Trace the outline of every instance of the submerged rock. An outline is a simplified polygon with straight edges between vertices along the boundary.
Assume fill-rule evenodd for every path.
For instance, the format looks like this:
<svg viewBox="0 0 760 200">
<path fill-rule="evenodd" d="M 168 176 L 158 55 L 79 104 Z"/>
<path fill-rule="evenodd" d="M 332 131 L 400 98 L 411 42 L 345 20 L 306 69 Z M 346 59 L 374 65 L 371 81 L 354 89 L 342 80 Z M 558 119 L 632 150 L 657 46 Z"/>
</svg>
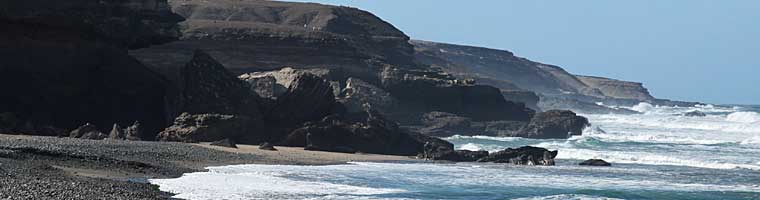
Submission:
<svg viewBox="0 0 760 200">
<path fill-rule="evenodd" d="M 234 140 L 232 140 L 228 138 L 220 140 L 210 143 L 210 145 L 214 146 L 218 146 L 232 148 L 238 148 Z"/>
<path fill-rule="evenodd" d="M 584 161 L 578 164 L 580 165 L 589 166 L 611 166 L 611 164 L 601 159 L 591 159 Z"/>
<path fill-rule="evenodd" d="M 485 157 L 476 161 L 481 162 L 509 163 L 519 165 L 554 165 L 554 159 L 557 155 L 559 151 L 550 151 L 544 148 L 535 147 L 529 146 L 525 146 L 515 149 L 509 148 L 504 150 L 492 153 Z"/>
<path fill-rule="evenodd" d="M 692 117 L 703 117 L 707 116 L 706 114 L 700 111 L 690 111 L 692 112 L 687 112 L 683 114 L 683 116 Z"/>
<path fill-rule="evenodd" d="M 578 116 L 573 111 L 559 110 L 551 110 L 549 111 L 543 112 L 536 114 L 527 126 L 511 135 L 509 136 L 518 137 L 544 139 L 566 139 L 574 135 L 581 135 L 584 128 L 590 125 L 586 117 Z"/>
<path fill-rule="evenodd" d="M 423 158 L 427 159 L 436 160 L 443 160 L 457 162 L 474 162 L 486 157 L 489 155 L 489 151 L 481 151 L 459 150 L 453 151 L 443 151 L 439 153 L 426 154 Z"/>
</svg>

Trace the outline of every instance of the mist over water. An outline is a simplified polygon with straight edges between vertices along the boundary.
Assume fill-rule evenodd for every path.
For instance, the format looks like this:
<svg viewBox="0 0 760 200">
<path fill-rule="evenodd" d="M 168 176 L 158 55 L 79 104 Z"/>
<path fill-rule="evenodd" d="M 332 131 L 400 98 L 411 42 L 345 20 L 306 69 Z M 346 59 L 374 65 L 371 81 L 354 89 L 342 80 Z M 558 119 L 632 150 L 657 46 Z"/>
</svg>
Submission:
<svg viewBox="0 0 760 200">
<path fill-rule="evenodd" d="M 584 114 L 593 125 L 585 130 L 583 135 L 564 140 L 548 140 L 477 136 L 455 136 L 447 138 L 459 149 L 497 151 L 505 148 L 529 145 L 559 150 L 557 166 L 519 166 L 485 163 L 434 164 L 425 162 L 403 163 L 351 163 L 344 165 L 316 166 L 241 165 L 209 168 L 209 172 L 192 173 L 176 179 L 151 180 L 152 183 L 160 185 L 162 190 L 177 193 L 179 198 L 196 199 L 452 199 L 760 199 L 760 155 L 760 120 L 757 107 L 737 106 L 658 107 L 642 103 L 632 108 L 643 113 L 638 115 L 600 115 Z M 591 158 L 603 159 L 613 163 L 613 167 L 581 167 L 576 163 Z M 693 111 L 705 112 L 706 117 L 687 117 L 682 114 Z"/>
</svg>

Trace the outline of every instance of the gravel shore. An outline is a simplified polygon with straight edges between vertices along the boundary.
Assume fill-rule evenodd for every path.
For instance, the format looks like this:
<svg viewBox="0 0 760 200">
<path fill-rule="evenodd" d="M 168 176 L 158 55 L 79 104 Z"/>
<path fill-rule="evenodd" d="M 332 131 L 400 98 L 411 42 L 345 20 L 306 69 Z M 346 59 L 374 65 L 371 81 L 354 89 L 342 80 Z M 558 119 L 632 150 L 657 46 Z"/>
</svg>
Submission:
<svg viewBox="0 0 760 200">
<path fill-rule="evenodd" d="M 393 156 L 350 154 L 305 151 L 300 148 L 277 147 L 279 151 L 268 151 L 258 150 L 256 146 L 242 145 L 237 149 L 210 146 L 206 144 L 193 144 L 166 142 L 123 141 L 103 140 L 89 140 L 65 138 L 7 135 L 0 134 L 0 199 L 169 199 L 171 194 L 159 191 L 157 186 L 149 184 L 145 180 L 152 178 L 171 178 L 178 177 L 185 173 L 203 171 L 205 167 L 238 164 L 303 164 L 312 165 L 344 163 L 348 161 L 385 161 L 412 160 L 412 158 Z"/>
</svg>

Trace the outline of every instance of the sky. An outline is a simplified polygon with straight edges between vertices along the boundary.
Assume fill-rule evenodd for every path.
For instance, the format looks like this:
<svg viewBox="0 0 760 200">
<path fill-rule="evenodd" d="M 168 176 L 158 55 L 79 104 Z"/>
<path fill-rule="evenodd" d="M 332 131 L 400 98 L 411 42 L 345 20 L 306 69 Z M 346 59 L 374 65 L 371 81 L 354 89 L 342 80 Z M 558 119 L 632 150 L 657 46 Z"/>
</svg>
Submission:
<svg viewBox="0 0 760 200">
<path fill-rule="evenodd" d="M 562 1 L 536 0 L 455 0 L 299 0 L 305 2 L 313 2 L 354 7 L 369 11 L 392 24 L 414 39 L 486 47 L 512 51 L 518 56 L 539 62 L 560 66 L 574 74 L 601 76 L 623 80 L 642 82 L 655 97 L 700 102 L 726 104 L 760 104 L 760 0 L 669 0 L 636 0 L 620 1 L 598 0 Z"/>
</svg>

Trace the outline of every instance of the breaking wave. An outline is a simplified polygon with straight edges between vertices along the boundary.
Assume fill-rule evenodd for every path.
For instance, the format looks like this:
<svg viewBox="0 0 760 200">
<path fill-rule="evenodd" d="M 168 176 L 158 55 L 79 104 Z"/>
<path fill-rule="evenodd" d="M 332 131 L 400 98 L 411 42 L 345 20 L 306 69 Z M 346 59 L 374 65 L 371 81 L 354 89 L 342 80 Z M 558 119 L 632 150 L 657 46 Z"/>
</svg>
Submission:
<svg viewBox="0 0 760 200">
<path fill-rule="evenodd" d="M 760 122 L 760 114 L 759 114 L 755 112 L 736 112 L 729 114 L 726 118 L 726 120 L 732 122 L 749 123 Z"/>
</svg>

